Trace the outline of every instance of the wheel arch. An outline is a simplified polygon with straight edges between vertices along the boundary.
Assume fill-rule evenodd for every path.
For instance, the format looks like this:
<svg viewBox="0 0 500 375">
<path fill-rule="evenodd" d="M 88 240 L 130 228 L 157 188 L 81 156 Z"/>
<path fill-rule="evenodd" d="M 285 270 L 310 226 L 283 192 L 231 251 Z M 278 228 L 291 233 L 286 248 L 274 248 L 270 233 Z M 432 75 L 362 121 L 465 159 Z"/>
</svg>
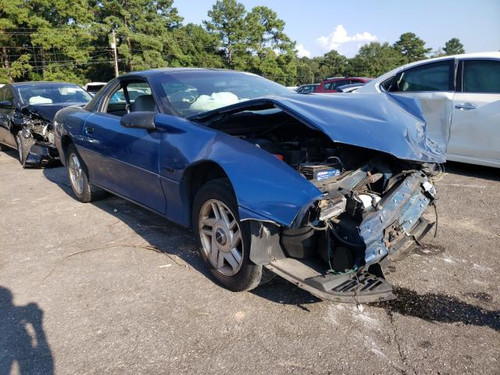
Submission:
<svg viewBox="0 0 500 375">
<path fill-rule="evenodd" d="M 66 166 L 67 158 L 67 150 L 69 146 L 69 145 L 74 143 L 69 135 L 63 135 L 61 138 L 61 147 L 62 155 L 60 155 L 60 159 L 64 166 L 65 164 Z"/>
<path fill-rule="evenodd" d="M 181 185 L 187 209 L 186 212 L 186 217 L 191 217 L 193 206 L 193 202 L 196 195 L 201 188 L 203 186 L 210 181 L 221 178 L 225 178 L 228 180 L 234 195 L 234 188 L 225 170 L 216 162 L 209 160 L 205 160 L 189 167 L 184 173 Z"/>
</svg>

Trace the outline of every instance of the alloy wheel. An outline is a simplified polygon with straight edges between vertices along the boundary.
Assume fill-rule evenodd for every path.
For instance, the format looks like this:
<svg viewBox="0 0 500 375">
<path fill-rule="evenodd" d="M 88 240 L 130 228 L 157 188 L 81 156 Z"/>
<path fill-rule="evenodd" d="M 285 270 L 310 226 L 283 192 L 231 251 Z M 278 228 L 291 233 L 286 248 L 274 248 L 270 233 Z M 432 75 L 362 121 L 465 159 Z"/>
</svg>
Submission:
<svg viewBox="0 0 500 375">
<path fill-rule="evenodd" d="M 229 277 L 237 274 L 243 264 L 244 252 L 241 229 L 236 217 L 226 204 L 216 199 L 210 199 L 203 204 L 200 211 L 198 221 L 198 225 L 203 254 L 215 270 L 221 274 Z"/>
<path fill-rule="evenodd" d="M 78 194 L 83 194 L 84 188 L 84 180 L 82 167 L 79 159 L 77 155 L 72 152 L 69 157 L 68 164 L 68 169 L 71 183 L 73 187 Z"/>
</svg>

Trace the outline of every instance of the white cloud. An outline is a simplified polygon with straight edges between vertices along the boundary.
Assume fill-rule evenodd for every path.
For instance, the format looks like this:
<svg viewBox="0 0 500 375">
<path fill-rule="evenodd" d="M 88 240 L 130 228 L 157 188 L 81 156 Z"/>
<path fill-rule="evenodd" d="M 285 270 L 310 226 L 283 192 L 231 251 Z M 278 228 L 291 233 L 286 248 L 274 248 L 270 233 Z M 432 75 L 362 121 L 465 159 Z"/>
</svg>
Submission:
<svg viewBox="0 0 500 375">
<path fill-rule="evenodd" d="M 354 35 L 349 36 L 346 30 L 343 25 L 337 25 L 334 30 L 330 35 L 326 36 L 322 36 L 317 39 L 318 45 L 326 51 L 334 50 L 338 50 L 341 46 L 348 43 L 357 42 L 358 46 L 362 46 L 363 45 L 377 40 L 376 36 L 368 32 L 358 33 Z"/>
<path fill-rule="evenodd" d="M 304 44 L 298 44 L 296 47 L 297 51 L 297 55 L 299 58 L 304 57 L 310 57 L 311 55 L 310 51 L 306 50 L 303 45 Z"/>
</svg>

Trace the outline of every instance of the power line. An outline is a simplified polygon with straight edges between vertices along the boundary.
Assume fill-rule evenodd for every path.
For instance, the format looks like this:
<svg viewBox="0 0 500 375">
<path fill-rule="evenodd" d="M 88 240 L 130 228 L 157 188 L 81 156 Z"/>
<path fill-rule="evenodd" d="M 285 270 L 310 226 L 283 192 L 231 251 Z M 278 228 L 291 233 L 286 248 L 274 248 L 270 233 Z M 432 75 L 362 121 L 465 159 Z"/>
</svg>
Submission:
<svg viewBox="0 0 500 375">
<path fill-rule="evenodd" d="M 89 61 L 84 63 L 80 63 L 69 60 L 64 61 L 57 61 L 59 62 L 48 61 L 44 64 L 38 60 L 36 64 L 30 64 L 31 67 L 36 70 L 46 69 L 52 67 L 77 66 L 81 67 L 84 66 L 89 65 L 110 64 L 114 63 L 114 60 L 107 60 Z M 122 62 L 127 61 L 124 59 L 118 59 L 117 62 Z"/>
<path fill-rule="evenodd" d="M 0 46 L 0 48 L 14 49 L 48 49 L 45 47 L 33 46 L 32 46 Z M 93 51 L 94 50 L 111 50 L 111 48 L 107 47 L 94 47 Z M 56 47 L 50 47 L 49 49 L 54 48 Z M 88 47 L 91 48 L 91 46 Z"/>
</svg>

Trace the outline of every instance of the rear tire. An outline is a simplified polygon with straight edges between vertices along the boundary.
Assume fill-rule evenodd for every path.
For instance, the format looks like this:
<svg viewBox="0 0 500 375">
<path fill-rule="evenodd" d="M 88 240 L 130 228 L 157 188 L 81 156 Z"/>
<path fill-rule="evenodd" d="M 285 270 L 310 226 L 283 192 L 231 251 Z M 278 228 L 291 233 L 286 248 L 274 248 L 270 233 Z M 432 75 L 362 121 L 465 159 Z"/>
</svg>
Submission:
<svg viewBox="0 0 500 375">
<path fill-rule="evenodd" d="M 262 276 L 262 266 L 253 264 L 249 259 L 250 243 L 250 235 L 249 224 L 245 222 L 240 222 L 236 200 L 231 185 L 227 179 L 217 179 L 208 182 L 198 192 L 193 202 L 192 221 L 193 229 L 199 244 L 199 250 L 203 260 L 218 283 L 231 291 L 243 291 L 250 290 L 258 286 Z"/>
<path fill-rule="evenodd" d="M 67 154 L 67 163 L 66 163 L 70 185 L 77 200 L 84 203 L 92 202 L 98 198 L 97 196 L 100 191 L 89 183 L 88 173 L 87 169 L 74 144 L 70 144 L 67 149 L 66 156 Z"/>
</svg>

